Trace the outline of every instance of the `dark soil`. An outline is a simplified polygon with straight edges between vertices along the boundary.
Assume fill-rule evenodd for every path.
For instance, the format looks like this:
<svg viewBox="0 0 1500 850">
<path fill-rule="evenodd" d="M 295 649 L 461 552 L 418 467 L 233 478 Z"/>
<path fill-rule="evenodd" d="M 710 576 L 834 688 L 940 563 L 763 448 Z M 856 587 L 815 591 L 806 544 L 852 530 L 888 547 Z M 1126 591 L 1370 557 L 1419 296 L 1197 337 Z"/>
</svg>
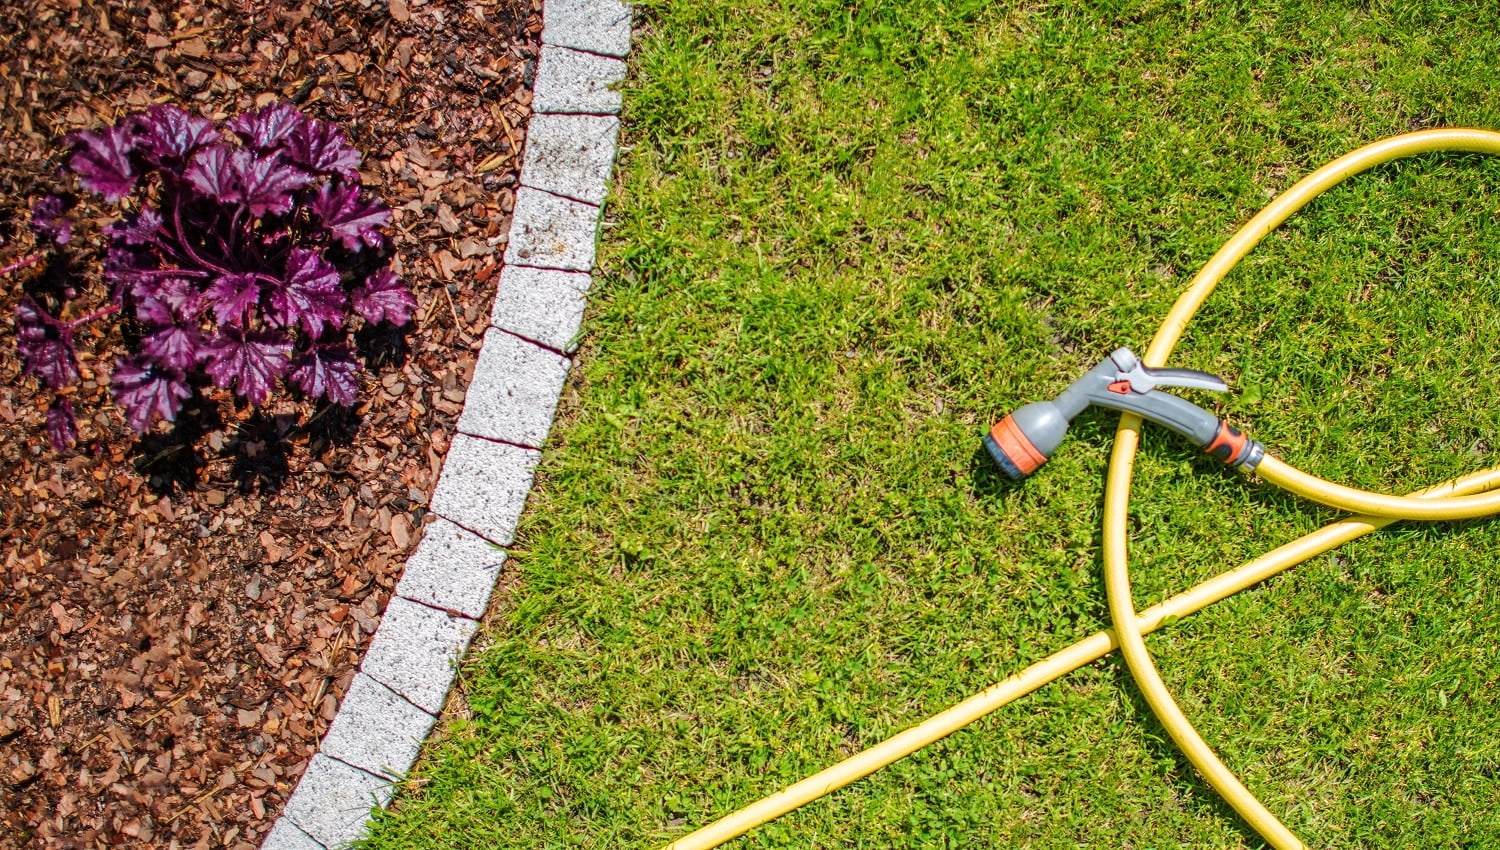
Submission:
<svg viewBox="0 0 1500 850">
<path fill-rule="evenodd" d="M 361 340 L 377 356 L 356 410 L 321 410 L 289 399 L 250 413 L 221 396 L 138 439 L 108 397 L 108 375 L 121 329 L 106 319 L 80 348 L 84 381 L 72 398 L 80 414 L 80 443 L 59 454 L 41 432 L 48 395 L 18 370 L 12 314 L 30 269 L 0 280 L 0 734 L 0 847 L 256 847 L 325 732 L 420 530 L 482 336 L 508 226 L 540 30 L 539 0 L 368 0 L 364 2 L 7 0 L 0 16 L 0 266 L 33 250 L 26 222 L 30 204 L 48 191 L 76 188 L 57 174 L 70 130 L 97 128 L 157 101 L 172 101 L 218 118 L 279 98 L 341 125 L 365 155 L 364 182 L 394 209 L 395 266 L 420 302 L 415 324 L 399 335 Z M 78 237 L 87 304 L 104 302 L 88 245 L 106 217 L 85 204 Z"/>
</svg>

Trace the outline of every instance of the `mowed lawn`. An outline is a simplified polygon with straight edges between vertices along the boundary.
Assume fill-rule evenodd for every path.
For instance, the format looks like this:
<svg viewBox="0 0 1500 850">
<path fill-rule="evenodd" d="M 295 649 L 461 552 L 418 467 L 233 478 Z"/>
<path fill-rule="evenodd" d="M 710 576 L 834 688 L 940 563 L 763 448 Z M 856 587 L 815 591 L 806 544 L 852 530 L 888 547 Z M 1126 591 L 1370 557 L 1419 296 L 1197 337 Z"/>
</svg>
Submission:
<svg viewBox="0 0 1500 850">
<path fill-rule="evenodd" d="M 1431 126 L 1500 127 L 1500 6 L 1474 3 L 1174 3 L 804 2 L 679 0 L 638 4 L 619 165 L 584 336 L 501 589 L 433 743 L 369 843 L 373 848 L 654 848 L 901 730 L 1107 624 L 1098 546 L 1102 481 L 1115 415 L 1087 412 L 1051 462 L 1023 486 L 1004 481 L 978 446 L 988 425 L 1021 403 L 1052 395 L 1118 345 L 1143 349 L 1173 299 L 1222 241 L 1280 190 L 1325 161 L 1379 137 Z M 1500 521 L 1392 526 L 1147 638 L 1183 707 L 1249 787 L 1314 847 L 1500 847 Z M 1500 461 L 1500 160 L 1439 154 L 1389 165 L 1342 185 L 1290 221 L 1231 275 L 1186 336 L 1174 364 L 1225 375 L 1230 394 L 1194 394 L 1297 465 L 1345 484 L 1402 492 Z M 732 848 L 1259 847 L 1261 842 L 1186 765 L 1114 656 L 1078 671 L 912 757 L 739 839 Z M 1229 471 L 1162 429 L 1148 428 L 1137 464 L 1132 551 L 1139 608 L 1314 528 L 1335 516 Z"/>
</svg>

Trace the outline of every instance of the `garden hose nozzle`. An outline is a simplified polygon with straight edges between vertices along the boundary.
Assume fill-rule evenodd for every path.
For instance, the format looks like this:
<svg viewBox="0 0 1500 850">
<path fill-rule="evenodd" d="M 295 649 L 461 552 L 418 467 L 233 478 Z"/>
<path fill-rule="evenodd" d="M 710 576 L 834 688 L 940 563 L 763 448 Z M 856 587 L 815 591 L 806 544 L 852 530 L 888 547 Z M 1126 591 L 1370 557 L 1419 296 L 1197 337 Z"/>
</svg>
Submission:
<svg viewBox="0 0 1500 850">
<path fill-rule="evenodd" d="M 989 453 L 1013 479 L 1033 473 L 1060 444 L 1072 419 L 1092 404 L 1124 411 L 1112 451 L 1103 507 L 1102 558 L 1112 626 L 1057 652 L 910 728 L 672 842 L 665 850 L 711 850 L 757 826 L 852 783 L 960 729 L 1056 679 L 1117 649 L 1122 653 L 1144 699 L 1186 757 L 1246 822 L 1277 850 L 1305 850 L 1305 845 L 1240 782 L 1204 740 L 1172 697 L 1142 638 L 1173 618 L 1192 613 L 1358 537 L 1402 519 L 1448 521 L 1500 515 L 1500 465 L 1405 496 L 1369 492 L 1328 481 L 1293 468 L 1204 409 L 1156 389 L 1164 385 L 1224 391 L 1224 381 L 1203 372 L 1147 368 L 1132 352 L 1122 347 L 1052 400 L 1025 405 L 996 425 L 984 441 Z M 1220 460 L 1258 474 L 1261 481 L 1330 508 L 1356 514 L 1279 547 L 1140 612 L 1135 608 L 1128 569 L 1131 482 L 1140 424 L 1140 416 L 1184 435 Z M 1326 164 L 1298 182 L 1249 220 L 1203 267 L 1163 321 L 1144 359 L 1164 364 L 1194 315 L 1224 276 L 1270 232 L 1321 193 L 1353 175 L 1398 158 L 1437 151 L 1465 151 L 1500 156 L 1500 132 L 1453 128 L 1418 131 L 1373 143 Z"/>
<path fill-rule="evenodd" d="M 985 447 L 1003 471 L 1014 480 L 1024 479 L 1044 463 L 1060 444 L 1072 420 L 1090 405 L 1131 412 L 1183 435 L 1225 463 L 1251 472 L 1264 456 L 1264 447 L 1197 405 L 1156 388 L 1170 386 L 1222 392 L 1228 389 L 1222 378 L 1196 370 L 1147 368 L 1129 348 L 1118 348 L 1052 400 L 1026 404 L 996 423 L 984 439 Z"/>
</svg>

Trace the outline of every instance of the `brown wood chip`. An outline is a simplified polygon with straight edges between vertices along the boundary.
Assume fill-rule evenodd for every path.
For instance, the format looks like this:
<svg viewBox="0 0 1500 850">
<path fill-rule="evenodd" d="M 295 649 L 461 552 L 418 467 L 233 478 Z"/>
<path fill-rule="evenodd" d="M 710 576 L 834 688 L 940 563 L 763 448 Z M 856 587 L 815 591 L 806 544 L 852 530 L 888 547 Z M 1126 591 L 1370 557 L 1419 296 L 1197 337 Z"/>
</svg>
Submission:
<svg viewBox="0 0 1500 850">
<path fill-rule="evenodd" d="M 56 174 L 66 132 L 98 129 L 150 104 L 172 102 L 218 121 L 283 99 L 344 128 L 363 155 L 367 185 L 397 211 L 393 262 L 423 306 L 402 354 L 371 370 L 357 413 L 344 418 L 297 399 L 278 399 L 252 418 L 226 394 L 209 394 L 196 443 L 173 443 L 166 427 L 138 440 L 110 400 L 108 377 L 124 327 L 111 319 L 91 325 L 79 356 L 84 379 L 69 397 L 80 413 L 78 449 L 35 452 L 48 399 L 12 370 L 0 384 L 0 520 L 7 545 L 0 554 L 0 782 L 0 847 L 23 835 L 36 847 L 259 847 L 335 713 L 423 522 L 425 497 L 435 485 L 472 364 L 479 327 L 462 327 L 462 317 L 487 315 L 530 104 L 523 76 L 539 54 L 540 2 L 486 1 L 483 15 L 391 0 L 384 7 L 280 0 L 142 0 L 127 6 L 71 0 L 13 0 L 0 4 L 0 264 L 30 249 L 29 205 L 48 191 L 78 189 Z M 81 302 L 102 303 L 107 296 L 93 251 L 116 208 L 83 197 L 74 239 L 82 260 Z M 14 311 L 22 286 L 0 291 L 0 315 Z M 15 350 L 14 325 L 0 321 L 0 352 Z M 486 277 L 445 289 L 485 263 Z"/>
</svg>

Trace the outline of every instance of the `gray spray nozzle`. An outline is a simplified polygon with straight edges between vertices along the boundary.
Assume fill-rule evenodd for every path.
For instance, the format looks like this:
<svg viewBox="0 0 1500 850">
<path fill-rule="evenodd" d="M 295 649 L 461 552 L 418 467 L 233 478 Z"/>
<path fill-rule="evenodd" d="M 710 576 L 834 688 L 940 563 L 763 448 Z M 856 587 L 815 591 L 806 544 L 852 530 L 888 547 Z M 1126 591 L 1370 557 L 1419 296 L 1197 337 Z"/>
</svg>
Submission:
<svg viewBox="0 0 1500 850">
<path fill-rule="evenodd" d="M 1248 471 L 1256 465 L 1264 454 L 1263 445 L 1248 439 L 1199 406 L 1158 389 L 1171 386 L 1225 392 L 1226 382 L 1211 374 L 1195 370 L 1146 368 L 1128 348 L 1117 349 L 1098 365 L 1088 371 L 1053 400 L 1027 404 L 998 422 L 984 438 L 985 447 L 1003 470 L 1014 479 L 1026 478 L 1048 459 L 1061 442 L 1073 418 L 1092 405 L 1135 413 L 1185 436 L 1220 459 Z"/>
</svg>

